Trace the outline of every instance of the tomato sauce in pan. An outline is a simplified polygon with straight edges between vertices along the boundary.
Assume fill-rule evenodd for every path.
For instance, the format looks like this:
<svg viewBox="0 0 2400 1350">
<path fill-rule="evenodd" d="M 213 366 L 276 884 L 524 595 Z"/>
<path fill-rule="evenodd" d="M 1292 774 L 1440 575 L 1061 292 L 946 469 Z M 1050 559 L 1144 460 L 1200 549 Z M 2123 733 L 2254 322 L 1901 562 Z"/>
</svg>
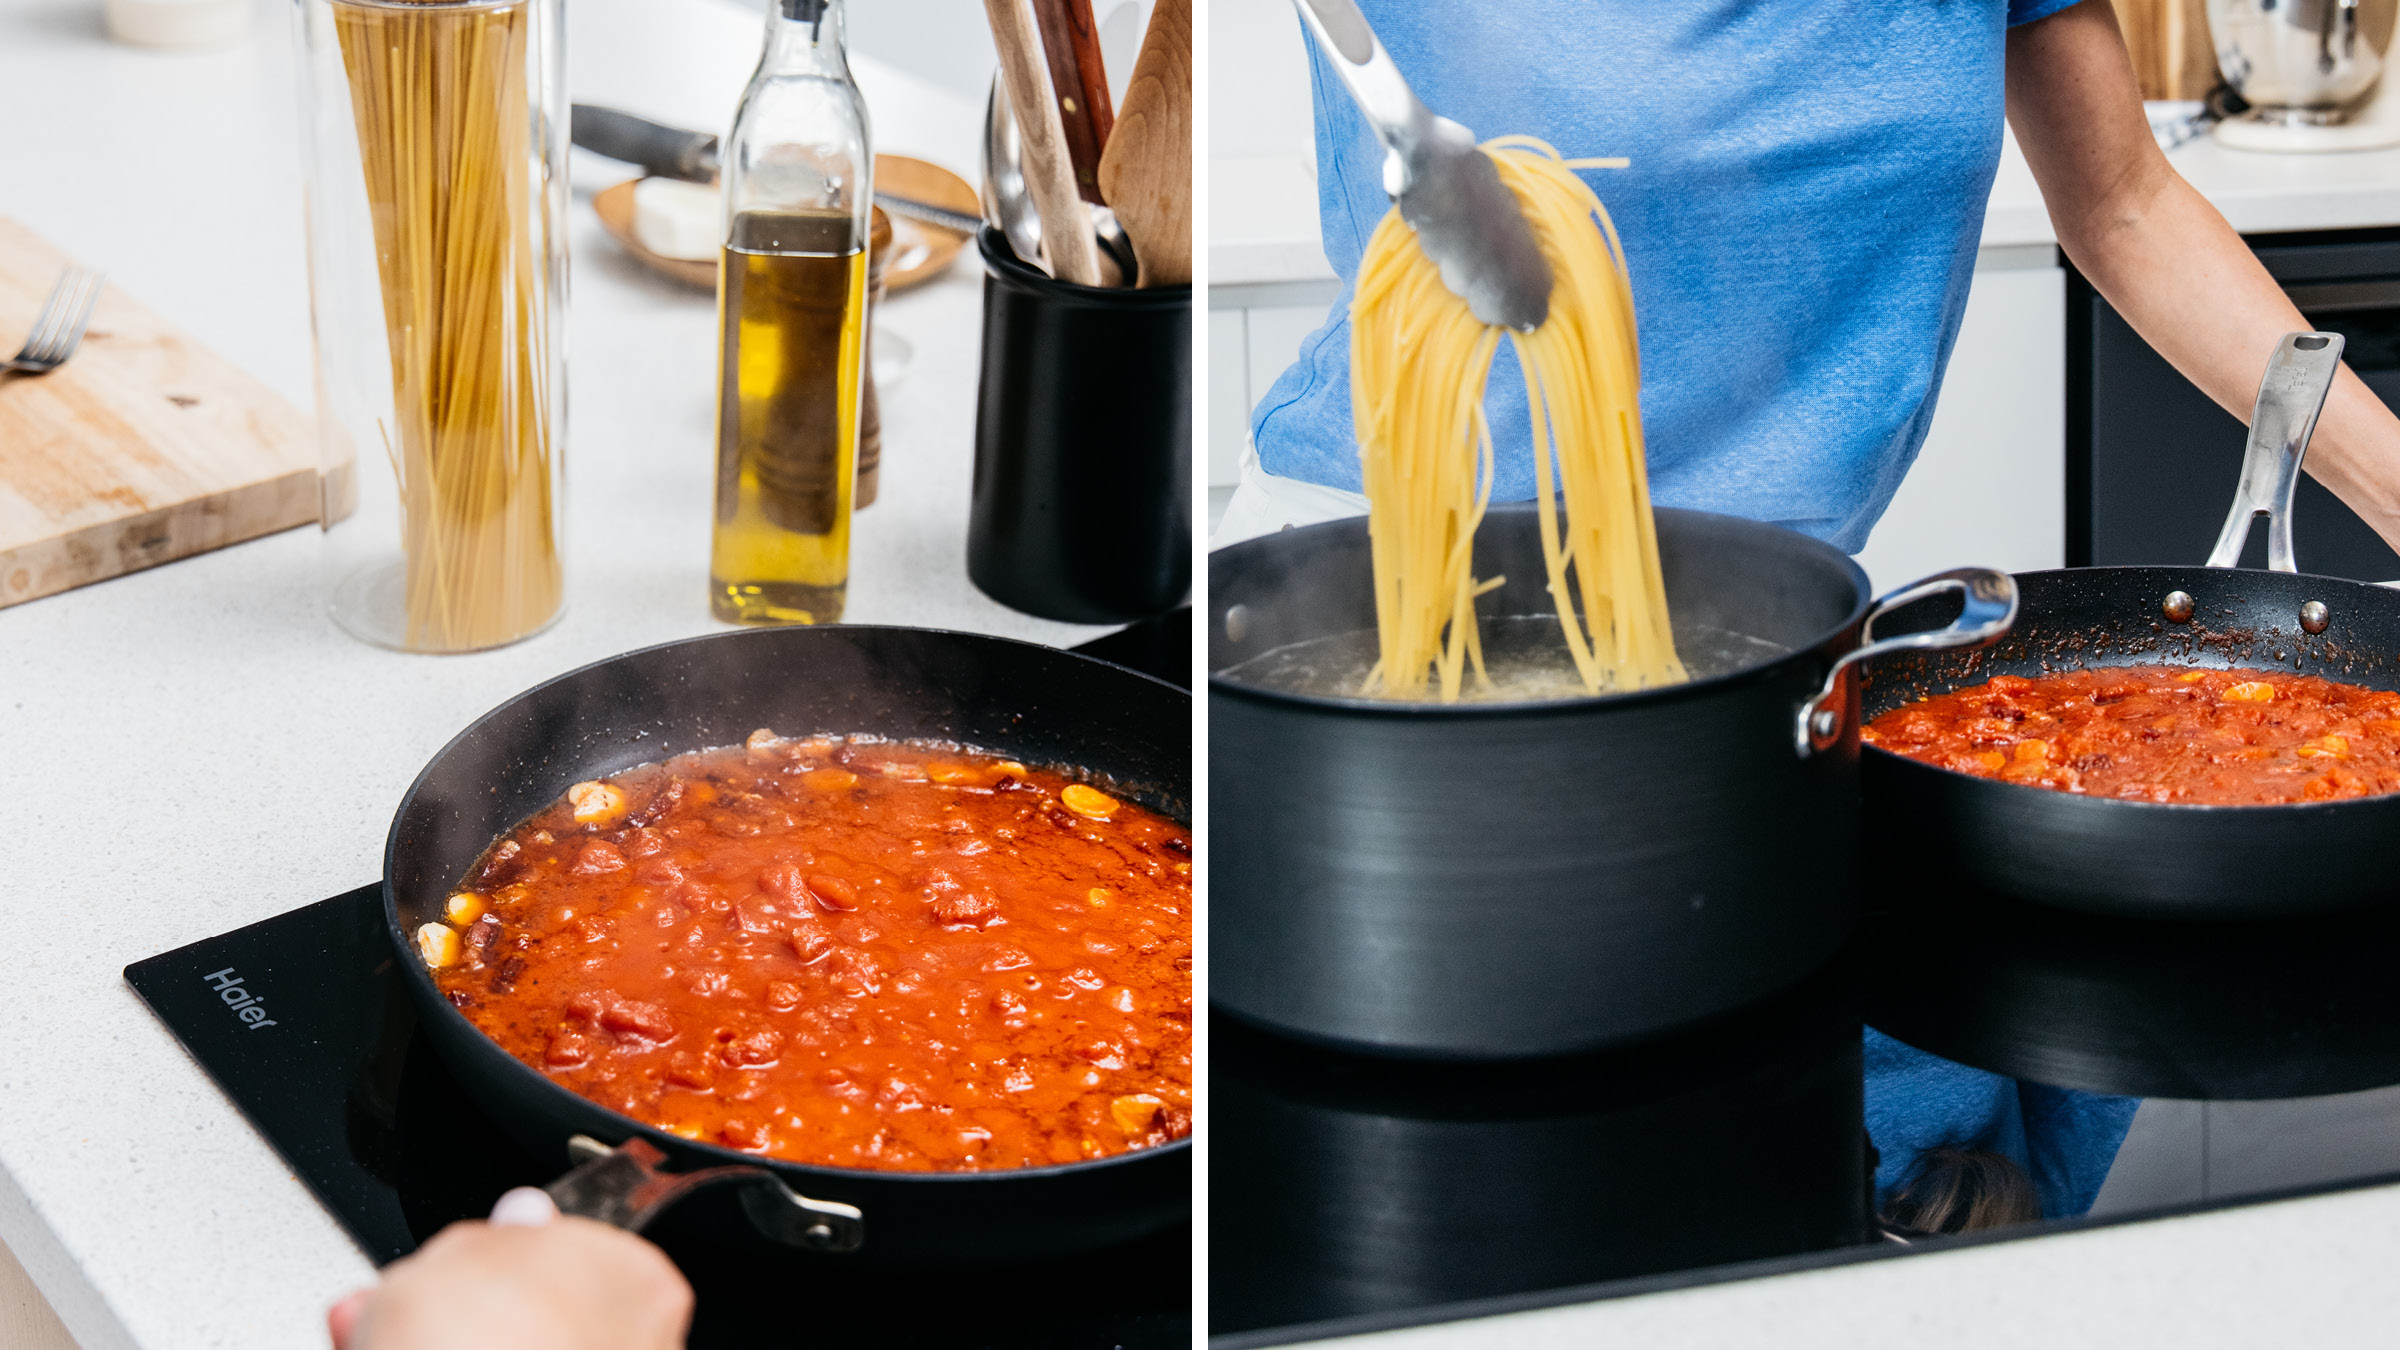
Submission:
<svg viewBox="0 0 2400 1350">
<path fill-rule="evenodd" d="M 687 1137 L 802 1163 L 893 1170 L 973 1170 L 1068 1163 L 1165 1143 L 1191 1130 L 1190 833 L 1171 820 L 1056 774 L 940 745 L 835 737 L 784 740 L 762 730 L 743 746 L 688 755 L 575 789 L 492 845 L 417 944 L 449 1000 L 508 1052 L 592 1101 Z"/>
<path fill-rule="evenodd" d="M 2312 802 L 2400 791 L 2400 695 L 2281 671 L 2138 666 L 2075 671 L 2033 679 L 2005 676 L 1894 709 L 1870 721 L 1861 739 L 1888 751 L 1959 772 L 2068 792 L 2160 803 L 2243 805 Z"/>
</svg>

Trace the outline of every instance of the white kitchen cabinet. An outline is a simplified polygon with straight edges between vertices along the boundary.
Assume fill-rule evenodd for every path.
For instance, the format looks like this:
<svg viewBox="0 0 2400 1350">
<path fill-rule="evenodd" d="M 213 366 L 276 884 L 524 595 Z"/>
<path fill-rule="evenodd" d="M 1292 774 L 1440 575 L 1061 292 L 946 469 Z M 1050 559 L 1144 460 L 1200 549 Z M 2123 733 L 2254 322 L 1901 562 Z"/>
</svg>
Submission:
<svg viewBox="0 0 2400 1350">
<path fill-rule="evenodd" d="M 2050 246 L 1986 247 L 1923 450 L 1858 557 L 1879 592 L 1964 564 L 2016 571 L 2055 568 L 2065 564 L 2065 364 L 2064 275 Z"/>
<path fill-rule="evenodd" d="M 1211 309 L 1208 315 L 1208 387 L 1205 393 L 1207 410 L 1206 481 L 1211 488 L 1228 487 L 1236 482 L 1240 455 L 1246 440 L 1251 406 L 1246 375 L 1246 311 L 1238 309 Z"/>
</svg>

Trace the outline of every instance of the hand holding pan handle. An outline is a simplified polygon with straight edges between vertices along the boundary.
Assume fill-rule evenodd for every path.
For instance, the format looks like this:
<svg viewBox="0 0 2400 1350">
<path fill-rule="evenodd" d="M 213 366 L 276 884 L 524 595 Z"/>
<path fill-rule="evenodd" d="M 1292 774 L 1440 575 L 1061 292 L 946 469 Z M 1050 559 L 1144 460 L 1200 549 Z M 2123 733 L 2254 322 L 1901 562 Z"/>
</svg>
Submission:
<svg viewBox="0 0 2400 1350">
<path fill-rule="evenodd" d="M 2294 495 L 2308 443 L 2339 366 L 2346 339 L 2335 333 L 2305 332 L 2288 334 L 2280 340 L 2263 375 L 2249 429 L 2242 472 L 2228 517 L 2206 565 L 2213 568 L 2236 568 L 2251 525 L 2258 515 L 2268 515 L 2268 569 L 2288 573 L 2297 571 L 2292 531 Z"/>
<path fill-rule="evenodd" d="M 703 1187 L 727 1183 L 741 1184 L 743 1209 L 762 1234 L 783 1244 L 826 1253 L 850 1253 L 863 1245 L 863 1214 L 856 1206 L 810 1199 L 791 1191 L 776 1174 L 762 1167 L 726 1166 L 670 1175 L 660 1169 L 666 1158 L 658 1148 L 637 1136 L 614 1150 L 587 1135 L 572 1137 L 568 1149 L 579 1165 L 544 1188 L 562 1213 L 590 1218 L 637 1234 L 676 1201 Z"/>
<path fill-rule="evenodd" d="M 1843 677 L 1850 667 L 1897 651 L 1972 648 L 1991 644 L 2009 632 L 2018 612 L 2018 592 L 2013 576 L 1993 569 L 1967 566 L 1932 576 L 1875 601 L 1861 627 L 1862 645 L 1841 657 L 1830 670 L 1820 692 L 1801 705 L 1795 723 L 1796 750 L 1803 759 L 1836 745 L 1842 735 L 1845 706 Z M 1944 628 L 1875 640 L 1871 632 L 1877 618 L 1925 597 L 1949 591 L 1961 592 L 1964 602 L 1959 616 Z"/>
</svg>

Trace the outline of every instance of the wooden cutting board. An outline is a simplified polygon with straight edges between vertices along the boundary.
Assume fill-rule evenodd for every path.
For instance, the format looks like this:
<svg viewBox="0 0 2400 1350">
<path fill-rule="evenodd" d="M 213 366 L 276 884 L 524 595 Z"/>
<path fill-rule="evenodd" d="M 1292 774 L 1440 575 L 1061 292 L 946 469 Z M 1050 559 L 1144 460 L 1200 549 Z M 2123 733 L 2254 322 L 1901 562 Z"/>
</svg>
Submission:
<svg viewBox="0 0 2400 1350">
<path fill-rule="evenodd" d="M 251 377 L 110 285 L 99 299 L 83 344 L 68 363 L 45 375 L 0 374 L 0 608 L 319 519 L 319 469 L 312 421 Z M 70 259 L 25 227 L 0 217 L 0 357 L 14 355 Z"/>
</svg>

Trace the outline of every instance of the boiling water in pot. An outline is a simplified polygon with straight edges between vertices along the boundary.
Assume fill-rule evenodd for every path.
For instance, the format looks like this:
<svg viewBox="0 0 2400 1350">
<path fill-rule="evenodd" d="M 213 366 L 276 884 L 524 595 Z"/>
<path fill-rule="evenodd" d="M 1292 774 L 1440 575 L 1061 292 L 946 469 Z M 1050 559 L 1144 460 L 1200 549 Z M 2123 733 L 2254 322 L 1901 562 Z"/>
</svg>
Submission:
<svg viewBox="0 0 2400 1350">
<path fill-rule="evenodd" d="M 1520 703 L 1590 698 L 1570 658 L 1555 614 L 1484 617 L 1479 626 L 1489 684 L 1477 681 L 1470 668 L 1461 690 L 1461 703 Z M 1277 647 L 1217 672 L 1220 677 L 1249 687 L 1307 696 L 1345 698 L 1371 697 L 1402 702 L 1434 702 L 1430 695 L 1413 699 L 1361 692 L 1378 654 L 1377 632 L 1370 627 Z M 1789 654 L 1791 648 L 1763 639 L 1677 618 L 1674 627 L 1677 651 L 1694 680 L 1710 678 L 1761 665 Z"/>
</svg>

